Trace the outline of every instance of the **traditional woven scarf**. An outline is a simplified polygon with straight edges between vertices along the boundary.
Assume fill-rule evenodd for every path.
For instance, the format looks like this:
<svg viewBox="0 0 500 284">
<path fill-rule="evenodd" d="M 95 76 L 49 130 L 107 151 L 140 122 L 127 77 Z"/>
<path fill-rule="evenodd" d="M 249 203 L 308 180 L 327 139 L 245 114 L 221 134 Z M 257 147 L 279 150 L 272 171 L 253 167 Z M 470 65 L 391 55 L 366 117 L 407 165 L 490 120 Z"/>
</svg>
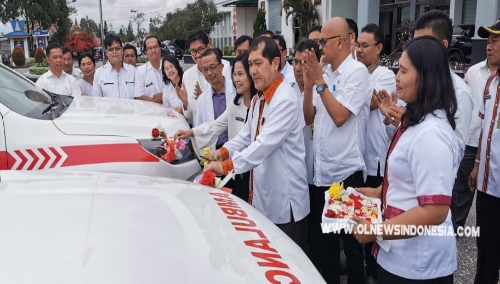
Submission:
<svg viewBox="0 0 500 284">
<path fill-rule="evenodd" d="M 373 72 L 376 68 L 380 66 L 380 59 L 381 58 L 377 59 L 377 61 L 373 63 L 368 66 L 367 67 L 370 74 L 373 73 Z"/>
</svg>

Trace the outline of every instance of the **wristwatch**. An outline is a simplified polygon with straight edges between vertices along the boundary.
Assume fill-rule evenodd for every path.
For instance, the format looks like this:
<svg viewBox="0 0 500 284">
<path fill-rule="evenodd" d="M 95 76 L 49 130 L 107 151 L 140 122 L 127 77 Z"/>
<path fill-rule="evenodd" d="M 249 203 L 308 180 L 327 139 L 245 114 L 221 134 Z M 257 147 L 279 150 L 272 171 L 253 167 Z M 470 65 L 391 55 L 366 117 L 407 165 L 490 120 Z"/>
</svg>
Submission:
<svg viewBox="0 0 500 284">
<path fill-rule="evenodd" d="M 328 85 L 326 84 L 318 84 L 316 87 L 316 91 L 319 95 L 323 95 L 321 94 L 325 91 L 324 90 L 328 88 Z"/>
</svg>

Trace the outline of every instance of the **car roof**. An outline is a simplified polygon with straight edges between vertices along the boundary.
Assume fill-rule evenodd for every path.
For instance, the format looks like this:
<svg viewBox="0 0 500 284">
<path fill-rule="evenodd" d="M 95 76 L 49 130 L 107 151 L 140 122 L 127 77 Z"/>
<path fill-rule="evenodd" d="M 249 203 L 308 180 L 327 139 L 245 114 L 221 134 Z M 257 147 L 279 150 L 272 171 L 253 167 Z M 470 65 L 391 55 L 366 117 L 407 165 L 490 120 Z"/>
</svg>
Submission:
<svg viewBox="0 0 500 284">
<path fill-rule="evenodd" d="M 225 192 L 188 182 L 164 178 L 114 174 L 53 171 L 0 171 L 0 227 L 4 233 L 0 234 L 0 251 L 1 283 L 173 283 L 263 283 L 266 279 L 266 271 L 274 269 L 257 264 L 266 260 L 288 270 L 305 283 L 324 283 L 303 252 L 271 222 L 243 201 Z M 253 231 L 239 232 L 231 220 L 231 216 L 241 222 L 250 219 L 256 228 L 240 227 L 250 229 L 258 229 L 269 242 L 251 246 L 245 243 L 263 237 Z M 254 253 L 267 253 L 271 255 L 269 250 L 261 250 L 263 244 L 276 249 L 274 260 L 267 258 L 255 258 Z M 227 210 L 240 210 L 239 216 L 229 214 Z"/>
</svg>

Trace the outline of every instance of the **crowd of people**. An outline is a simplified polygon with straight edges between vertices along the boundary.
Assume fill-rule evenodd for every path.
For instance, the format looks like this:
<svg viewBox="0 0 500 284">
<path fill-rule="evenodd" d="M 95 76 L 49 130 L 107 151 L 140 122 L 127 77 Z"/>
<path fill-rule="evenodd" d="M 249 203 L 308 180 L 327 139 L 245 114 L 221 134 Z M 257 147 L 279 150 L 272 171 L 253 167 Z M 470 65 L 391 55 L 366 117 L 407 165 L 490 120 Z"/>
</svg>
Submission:
<svg viewBox="0 0 500 284">
<path fill-rule="evenodd" d="M 104 43 L 109 62 L 96 71 L 94 58 L 85 52 L 78 58 L 81 72 L 72 66 L 71 50 L 51 43 L 46 50 L 50 71 L 40 77 L 36 85 L 55 93 L 74 96 L 98 96 L 149 101 L 175 109 L 191 123 L 193 129 L 176 132 L 175 138 L 191 138 L 196 152 L 208 147 L 214 150 L 211 161 L 204 169 L 222 177 L 234 172 L 237 176 L 226 186 L 233 189 L 233 194 L 255 207 L 301 247 L 328 283 L 340 283 L 341 267 L 341 243 L 346 257 L 348 283 L 453 283 L 453 275 L 457 268 L 457 250 L 454 236 L 394 235 L 386 228 L 390 225 L 441 225 L 456 228 L 464 226 L 475 195 L 477 199 L 477 224 L 481 229 L 477 242 L 478 255 L 475 284 L 494 284 L 498 282 L 500 264 L 494 217 L 500 208 L 500 132 L 498 103 L 500 99 L 500 23 L 478 29 L 478 35 L 487 39 L 487 59 L 470 68 L 463 80 L 450 69 L 447 52 L 452 36 L 452 20 L 442 11 L 429 11 L 416 19 L 414 37 L 404 44 L 397 74 L 380 64 L 385 35 L 377 24 L 368 24 L 359 31 L 355 21 L 339 17 L 331 18 L 322 26 L 311 26 L 308 37 L 297 44 L 291 65 L 287 60 L 288 48 L 283 37 L 267 31 L 255 39 L 245 35 L 235 41 L 236 57 L 231 67 L 204 31 L 197 31 L 188 36 L 187 45 L 196 64 L 184 72 L 175 56 L 161 57 L 160 40 L 154 36 L 146 37 L 143 47 L 149 62 L 136 68 L 136 49 L 122 46 L 121 39 L 111 34 L 106 36 Z M 326 191 L 334 182 L 355 188 L 364 195 L 381 199 L 384 229 L 380 235 L 336 233 L 323 233 L 321 226 Z M 390 250 L 381 249 L 379 243 L 391 240 Z M 361 226 L 369 221 L 353 218 Z"/>
</svg>

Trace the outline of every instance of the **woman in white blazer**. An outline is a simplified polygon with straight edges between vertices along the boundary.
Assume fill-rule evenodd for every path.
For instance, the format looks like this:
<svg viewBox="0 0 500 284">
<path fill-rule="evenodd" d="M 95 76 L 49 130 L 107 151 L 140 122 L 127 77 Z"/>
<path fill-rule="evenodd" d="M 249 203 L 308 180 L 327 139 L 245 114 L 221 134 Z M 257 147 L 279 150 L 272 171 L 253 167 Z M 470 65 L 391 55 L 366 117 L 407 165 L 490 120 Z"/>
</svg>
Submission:
<svg viewBox="0 0 500 284">
<path fill-rule="evenodd" d="M 166 55 L 162 60 L 162 66 L 163 82 L 165 83 L 165 87 L 163 89 L 163 94 L 162 98 L 164 106 L 171 108 L 182 114 L 182 103 L 176 94 L 179 92 L 179 88 L 182 86 L 183 70 L 178 61 L 176 57 L 172 55 Z"/>
<path fill-rule="evenodd" d="M 249 72 L 248 57 L 248 53 L 244 52 L 236 57 L 233 66 L 233 82 L 237 93 L 232 104 L 229 104 L 224 113 L 215 120 L 204 123 L 196 127 L 186 131 L 182 130 L 178 131 L 175 135 L 176 139 L 185 139 L 189 137 L 194 137 L 201 153 L 203 148 L 210 147 L 215 150 L 216 143 L 220 134 L 227 130 L 229 140 L 237 135 L 246 122 L 249 108 L 252 97 L 258 92 L 255 88 Z M 235 181 L 227 184 L 227 187 L 233 188 L 233 193 L 247 202 L 248 198 L 249 178 L 248 172 L 237 176 Z"/>
</svg>

